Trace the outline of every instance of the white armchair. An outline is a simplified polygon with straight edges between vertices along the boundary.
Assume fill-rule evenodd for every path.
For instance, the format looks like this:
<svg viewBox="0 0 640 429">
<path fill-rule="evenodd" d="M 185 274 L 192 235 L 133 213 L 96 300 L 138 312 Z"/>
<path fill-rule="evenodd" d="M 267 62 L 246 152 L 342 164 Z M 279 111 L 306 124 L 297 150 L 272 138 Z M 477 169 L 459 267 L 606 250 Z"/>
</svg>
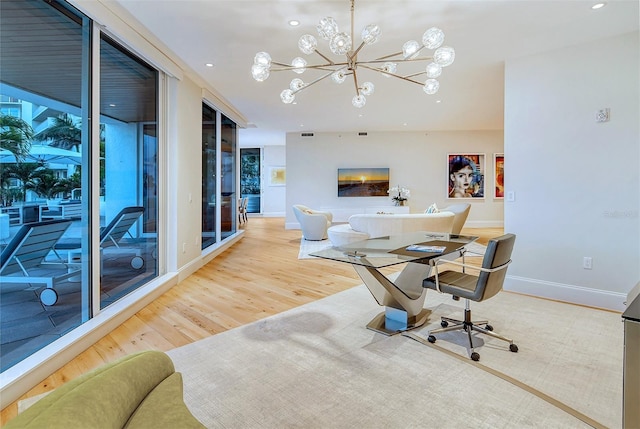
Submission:
<svg viewBox="0 0 640 429">
<path fill-rule="evenodd" d="M 293 211 L 300 225 L 303 236 L 306 240 L 319 241 L 327 238 L 327 229 L 331 226 L 333 217 L 331 213 L 311 209 L 303 205 L 293 205 Z"/>
<path fill-rule="evenodd" d="M 446 211 L 454 213 L 455 216 L 452 231 L 453 234 L 460 234 L 461 230 L 465 223 L 469 213 L 471 204 L 467 203 L 462 203 L 458 204 L 454 204 L 440 210 L 441 213 Z"/>
</svg>

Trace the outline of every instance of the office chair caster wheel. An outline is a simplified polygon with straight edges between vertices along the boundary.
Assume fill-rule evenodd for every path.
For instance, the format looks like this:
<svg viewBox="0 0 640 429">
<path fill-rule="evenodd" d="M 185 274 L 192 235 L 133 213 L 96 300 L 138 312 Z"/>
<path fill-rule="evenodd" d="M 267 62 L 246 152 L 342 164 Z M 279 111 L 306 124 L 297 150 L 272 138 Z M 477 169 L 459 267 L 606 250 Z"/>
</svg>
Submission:
<svg viewBox="0 0 640 429">
<path fill-rule="evenodd" d="M 56 291 L 52 289 L 48 288 L 44 288 L 41 292 L 39 297 L 42 303 L 47 306 L 51 306 L 55 305 L 58 299 L 58 295 Z"/>
<path fill-rule="evenodd" d="M 512 344 L 509 345 L 509 348 L 511 352 L 517 353 L 518 351 L 518 347 L 517 345 L 512 343 Z"/>
<path fill-rule="evenodd" d="M 442 328 L 444 328 L 448 327 L 448 322 L 443 320 L 442 322 L 441 320 L 441 324 Z"/>
<path fill-rule="evenodd" d="M 132 268 L 136 269 L 140 269 L 143 267 L 144 263 L 144 261 L 142 257 L 136 256 L 131 260 L 131 264 Z"/>
<path fill-rule="evenodd" d="M 431 335 L 429 335 L 428 338 L 427 337 L 429 343 L 435 343 L 436 341 L 436 340 L 435 336 Z"/>
<path fill-rule="evenodd" d="M 487 324 L 485 327 L 485 329 L 489 331 L 493 331 L 493 329 L 492 325 Z"/>
<path fill-rule="evenodd" d="M 472 360 L 477 362 L 478 360 L 479 362 L 480 356 L 477 352 L 472 352 L 470 357 L 471 357 Z"/>
</svg>

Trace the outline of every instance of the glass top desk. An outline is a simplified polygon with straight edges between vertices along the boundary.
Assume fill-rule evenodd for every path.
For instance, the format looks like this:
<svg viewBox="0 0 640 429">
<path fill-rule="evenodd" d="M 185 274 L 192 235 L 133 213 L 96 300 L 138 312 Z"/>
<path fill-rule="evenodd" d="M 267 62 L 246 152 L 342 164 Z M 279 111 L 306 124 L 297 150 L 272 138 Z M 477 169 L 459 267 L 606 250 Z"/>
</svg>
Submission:
<svg viewBox="0 0 640 429">
<path fill-rule="evenodd" d="M 421 326 L 427 321 L 430 311 L 423 308 L 427 290 L 422 287 L 422 281 L 429 276 L 433 262 L 437 259 L 446 259 L 453 260 L 464 256 L 466 245 L 476 240 L 479 237 L 431 232 L 413 232 L 370 239 L 311 253 L 310 256 L 351 264 L 380 306 L 385 306 L 385 311 L 374 318 L 366 327 L 375 331 L 389 335 Z M 393 279 L 381 273 L 379 269 L 399 264 L 406 264 L 400 273 Z M 411 245 L 434 246 L 439 247 L 437 252 L 423 251 L 411 251 L 406 248 Z"/>
</svg>

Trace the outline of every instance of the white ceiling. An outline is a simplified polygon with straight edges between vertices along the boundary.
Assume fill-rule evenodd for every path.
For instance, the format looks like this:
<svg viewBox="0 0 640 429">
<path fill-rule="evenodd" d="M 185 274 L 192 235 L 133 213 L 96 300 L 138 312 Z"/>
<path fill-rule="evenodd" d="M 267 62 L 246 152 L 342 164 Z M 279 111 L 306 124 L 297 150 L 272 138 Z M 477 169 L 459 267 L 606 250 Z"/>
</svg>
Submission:
<svg viewBox="0 0 640 429">
<path fill-rule="evenodd" d="M 456 48 L 456 60 L 440 77 L 440 91 L 434 96 L 426 95 L 418 85 L 363 70 L 358 73 L 360 82 L 370 79 L 376 86 L 375 93 L 367 98 L 367 105 L 359 110 L 350 104 L 355 91 L 350 80 L 339 86 L 328 80 L 319 83 L 298 94 L 296 105 L 284 105 L 278 96 L 294 76 L 309 82 L 322 73 L 309 70 L 300 76 L 290 72 L 271 73 L 270 79 L 260 83 L 252 79 L 250 70 L 255 52 L 266 51 L 276 60 L 289 63 L 295 56 L 303 56 L 312 64 L 321 60 L 315 54 L 307 57 L 298 50 L 297 41 L 302 34 L 317 35 L 315 27 L 321 17 L 332 16 L 343 31 L 350 32 L 350 0 L 107 0 L 118 2 L 209 83 L 256 127 L 255 133 L 299 131 L 454 130 L 503 129 L 504 69 L 505 60 L 544 52 L 639 30 L 639 0 L 610 0 L 604 8 L 592 11 L 590 0 L 510 1 L 360 0 L 355 1 L 355 32 L 358 44 L 362 28 L 371 22 L 382 27 L 382 37 L 377 44 L 365 47 L 358 56 L 370 59 L 401 50 L 403 43 L 409 39 L 420 40 L 426 28 L 437 26 L 445 32 L 445 44 Z M 337 60 L 330 52 L 325 41 L 318 38 L 319 50 Z M 300 20 L 299 27 L 290 27 L 287 22 L 292 19 Z M 208 62 L 216 64 L 213 68 L 205 67 Z"/>
</svg>

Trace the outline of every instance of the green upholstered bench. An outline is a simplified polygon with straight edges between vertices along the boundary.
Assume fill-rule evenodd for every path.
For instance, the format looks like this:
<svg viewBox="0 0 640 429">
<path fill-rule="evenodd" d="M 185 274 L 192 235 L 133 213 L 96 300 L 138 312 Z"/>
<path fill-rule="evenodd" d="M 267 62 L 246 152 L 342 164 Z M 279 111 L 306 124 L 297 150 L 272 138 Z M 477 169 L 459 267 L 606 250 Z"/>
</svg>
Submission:
<svg viewBox="0 0 640 429">
<path fill-rule="evenodd" d="M 146 351 L 127 356 L 115 362 L 102 366 L 67 383 L 45 396 L 5 425 L 5 429 L 26 428 L 129 428 L 201 428 L 205 427 L 190 413 L 183 400 L 183 385 L 181 373 L 176 372 L 172 361 L 166 354 L 158 351 Z"/>
</svg>

